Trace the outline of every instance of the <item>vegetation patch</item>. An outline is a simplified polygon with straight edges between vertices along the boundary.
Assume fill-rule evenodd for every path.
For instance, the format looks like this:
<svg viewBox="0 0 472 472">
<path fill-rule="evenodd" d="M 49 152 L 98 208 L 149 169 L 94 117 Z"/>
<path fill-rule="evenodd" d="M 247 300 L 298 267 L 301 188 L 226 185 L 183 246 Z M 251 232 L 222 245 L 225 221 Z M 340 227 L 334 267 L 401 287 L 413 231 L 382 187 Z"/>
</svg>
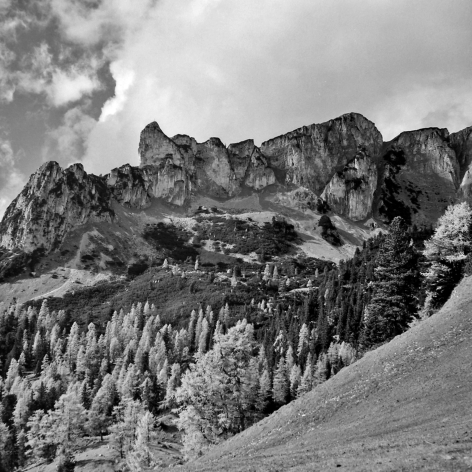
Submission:
<svg viewBox="0 0 472 472">
<path fill-rule="evenodd" d="M 263 227 L 251 221 L 234 218 L 226 218 L 222 216 L 211 216 L 205 218 L 197 217 L 198 224 L 197 229 L 199 238 L 203 240 L 211 240 L 220 241 L 230 246 L 228 253 L 250 254 L 254 252 L 260 255 L 262 261 L 266 257 L 287 254 L 292 247 L 292 243 L 298 241 L 298 236 L 293 225 L 288 223 L 283 219 L 274 217 L 270 223 L 264 223 Z"/>
<path fill-rule="evenodd" d="M 191 236 L 191 234 L 177 227 L 160 222 L 156 224 L 146 226 L 143 232 L 143 238 L 157 249 L 163 252 L 165 256 L 169 256 L 178 261 L 183 261 L 189 258 L 194 258 L 199 254 L 194 247 L 188 243 Z"/>
<path fill-rule="evenodd" d="M 321 236 L 328 242 L 334 246 L 340 246 L 343 244 L 338 232 L 331 220 L 327 215 L 323 215 L 318 222 L 318 226 L 321 227 Z"/>
</svg>

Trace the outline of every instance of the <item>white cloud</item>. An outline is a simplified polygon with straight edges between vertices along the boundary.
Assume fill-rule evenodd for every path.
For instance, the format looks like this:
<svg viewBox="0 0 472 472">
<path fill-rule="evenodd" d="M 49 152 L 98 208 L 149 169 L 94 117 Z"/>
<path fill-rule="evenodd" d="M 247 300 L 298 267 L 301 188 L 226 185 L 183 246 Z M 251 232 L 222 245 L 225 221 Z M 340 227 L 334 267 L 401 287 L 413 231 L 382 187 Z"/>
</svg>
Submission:
<svg viewBox="0 0 472 472">
<path fill-rule="evenodd" d="M 350 111 L 358 112 L 375 122 L 387 139 L 406 129 L 434 125 L 456 129 L 472 124 L 469 86 L 472 76 L 470 49 L 472 30 L 469 25 L 472 3 L 467 1 L 450 3 L 439 0 L 416 0 L 414 8 L 408 0 L 325 1 L 319 0 L 240 0 L 233 2 L 216 0 L 48 0 L 49 12 L 57 20 L 64 42 L 82 48 L 84 56 L 77 64 L 58 67 L 45 46 L 37 50 L 30 67 L 34 71 L 20 77 L 23 90 L 44 94 L 51 106 L 77 106 L 76 100 L 90 96 L 100 87 L 96 72 L 104 61 L 92 60 L 99 49 L 101 59 L 111 61 L 110 70 L 116 82 L 114 96 L 106 100 L 97 123 L 85 119 L 86 130 L 77 142 L 86 139 L 84 161 L 88 170 L 102 173 L 127 162 L 138 164 L 137 148 L 140 130 L 150 121 L 157 120 L 167 134 L 187 133 L 202 141 L 217 135 L 227 144 L 251 137 L 259 142 L 306 124 L 325 121 Z"/>
<path fill-rule="evenodd" d="M 73 65 L 63 66 L 56 64 L 47 44 L 43 43 L 33 50 L 32 55 L 24 59 L 24 70 L 15 73 L 17 88 L 22 91 L 45 95 L 50 105 L 60 107 L 79 100 L 85 96 L 89 96 L 95 91 L 100 89 L 101 85 L 96 74 L 100 62 L 94 56 L 83 57 Z"/>
<path fill-rule="evenodd" d="M 87 114 L 78 106 L 67 111 L 64 116 L 62 124 L 55 129 L 50 131 L 47 136 L 46 146 L 43 150 L 43 161 L 55 160 L 64 166 L 68 166 L 73 163 L 81 160 L 85 153 L 87 141 L 91 132 L 94 128 L 96 124 L 96 120 Z"/>
<path fill-rule="evenodd" d="M 86 0 L 81 2 L 73 0 L 50 0 L 52 12 L 59 20 L 63 34 L 68 40 L 88 46 L 105 41 L 110 42 L 121 42 L 127 33 L 139 28 L 149 10 L 155 4 L 155 0 L 113 0 Z"/>
<path fill-rule="evenodd" d="M 14 53 L 7 48 L 6 48 L 4 44 L 0 43 L 0 101 L 12 102 L 15 86 L 13 78 L 9 71 L 9 68 L 15 57 Z"/>
<path fill-rule="evenodd" d="M 456 132 L 467 126 L 472 126 L 472 92 L 469 81 L 458 81 L 453 87 L 447 84 L 432 86 L 417 86 L 410 90 L 406 90 L 386 98 L 378 103 L 374 112 L 377 117 L 376 122 L 377 126 L 381 130 L 385 140 L 390 140 L 397 136 L 404 131 L 430 127 L 448 128 L 450 132 Z"/>
<path fill-rule="evenodd" d="M 53 73 L 50 85 L 46 90 L 47 95 L 54 106 L 60 106 L 77 101 L 84 96 L 88 96 L 101 87 L 97 78 L 90 74 L 86 74 L 74 71 L 65 72 L 60 70 Z"/>
<path fill-rule="evenodd" d="M 0 11 L 3 10 L 5 10 L 11 7 L 12 0 L 0 0 Z"/>
<path fill-rule="evenodd" d="M 464 16 L 468 5 L 452 8 L 437 1 L 419 1 L 416 8 L 410 9 L 407 1 L 355 2 L 344 0 L 337 2 L 272 0 L 227 2 L 212 0 L 165 0 L 158 3 L 142 18 L 140 12 L 120 24 L 127 28 L 115 53 L 112 71 L 117 83 L 115 97 L 106 103 L 99 122 L 91 133 L 85 161 L 91 170 L 103 172 L 127 162 L 138 165 L 137 148 L 140 130 L 150 121 L 157 120 L 166 134 L 188 133 L 201 141 L 217 135 L 227 144 L 251 137 L 259 142 L 306 124 L 325 121 L 350 111 L 358 112 L 375 122 L 387 139 L 391 139 L 397 131 L 429 125 L 458 128 L 472 124 L 467 87 L 472 77 L 472 68 L 467 52 L 472 39 L 472 33 Z"/>
<path fill-rule="evenodd" d="M 0 137 L 0 219 L 2 218 L 6 209 L 11 202 L 18 194 L 22 189 L 26 181 L 25 177 L 17 167 L 16 160 L 10 142 L 6 139 Z"/>
<path fill-rule="evenodd" d="M 105 102 L 103 106 L 100 121 L 103 122 L 120 112 L 123 108 L 128 98 L 128 92 L 135 79 L 135 74 L 133 70 L 126 69 L 122 64 L 121 61 L 115 61 L 110 65 L 110 70 L 116 83 L 114 96 Z"/>
</svg>

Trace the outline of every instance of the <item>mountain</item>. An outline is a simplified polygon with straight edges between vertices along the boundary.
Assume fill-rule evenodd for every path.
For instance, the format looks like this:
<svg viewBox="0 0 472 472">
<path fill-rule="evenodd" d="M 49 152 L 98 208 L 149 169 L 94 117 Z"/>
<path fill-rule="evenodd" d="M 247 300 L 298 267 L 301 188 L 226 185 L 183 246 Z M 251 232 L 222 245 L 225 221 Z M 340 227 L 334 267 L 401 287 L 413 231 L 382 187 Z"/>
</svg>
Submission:
<svg viewBox="0 0 472 472">
<path fill-rule="evenodd" d="M 304 396 L 287 405 L 242 433 L 224 442 L 196 461 L 181 469 L 187 471 L 304 471 L 322 470 L 377 471 L 408 470 L 423 471 L 464 471 L 472 469 L 472 442 L 470 396 L 470 385 L 472 381 L 472 351 L 469 340 L 472 334 L 471 309 L 472 277 L 467 277 L 460 284 L 444 307 L 430 318 L 365 356 Z"/>
<path fill-rule="evenodd" d="M 446 129 L 430 128 L 406 132 L 386 143 L 375 125 L 360 114 L 350 113 L 324 123 L 306 126 L 264 142 L 258 148 L 252 139 L 226 146 L 216 137 L 202 143 L 187 135 L 167 136 L 155 121 L 141 131 L 139 146 L 140 166 L 124 165 L 101 177 L 86 173 L 81 163 L 62 169 L 55 161 L 44 164 L 31 177 L 23 190 L 7 209 L 0 225 L 0 275 L 7 278 L 19 274 L 27 265 L 33 273 L 62 264 L 75 269 L 84 268 L 83 257 L 93 260 L 95 270 L 124 270 L 142 257 L 155 257 L 155 251 L 143 237 L 143 227 L 165 220 L 169 215 L 192 217 L 200 206 L 257 211 L 264 220 L 263 212 L 269 211 L 283 216 L 293 224 L 301 237 L 299 250 L 311 256 L 337 260 L 351 256 L 355 248 L 372 235 L 372 230 L 400 214 L 408 223 L 426 226 L 433 224 L 449 204 L 462 199 L 470 199 L 472 180 L 470 169 L 472 161 L 472 127 L 450 135 Z M 342 235 L 343 246 L 336 248 L 323 239 L 317 229 L 318 219 L 327 211 Z"/>
</svg>

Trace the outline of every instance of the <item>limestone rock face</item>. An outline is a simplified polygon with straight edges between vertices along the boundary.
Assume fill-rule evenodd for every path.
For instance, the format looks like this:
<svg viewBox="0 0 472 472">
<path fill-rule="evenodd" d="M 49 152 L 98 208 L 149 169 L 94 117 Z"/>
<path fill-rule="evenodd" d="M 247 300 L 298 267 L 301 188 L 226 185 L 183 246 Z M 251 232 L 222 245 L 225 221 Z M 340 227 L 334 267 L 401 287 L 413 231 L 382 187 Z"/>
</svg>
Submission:
<svg viewBox="0 0 472 472">
<path fill-rule="evenodd" d="M 455 152 L 450 146 L 450 140 L 448 131 L 444 129 L 428 128 L 415 131 L 405 132 L 390 142 L 383 157 L 384 169 L 378 210 L 380 216 L 387 220 L 391 220 L 395 216 L 401 216 L 409 222 L 420 224 L 429 224 L 436 221 L 448 205 L 456 200 L 460 179 L 461 169 Z"/>
<path fill-rule="evenodd" d="M 450 136 L 450 146 L 455 151 L 461 170 L 461 182 L 459 190 L 459 198 L 464 199 L 472 203 L 472 127 L 469 127 L 456 133 L 452 133 Z"/>
<path fill-rule="evenodd" d="M 173 165 L 169 159 L 165 164 L 158 166 L 151 165 L 141 168 L 134 167 L 127 165 L 114 169 L 106 177 L 106 183 L 112 193 L 113 197 L 122 205 L 139 209 L 148 207 L 151 203 L 151 198 L 162 198 L 169 202 L 180 206 L 184 204 L 189 195 L 191 189 L 189 180 L 183 167 Z"/>
<path fill-rule="evenodd" d="M 398 215 L 410 223 L 433 224 L 448 205 L 462 199 L 472 201 L 472 127 L 449 135 L 447 130 L 435 128 L 404 132 L 389 143 L 383 143 L 382 136 L 373 123 L 358 114 L 350 113 L 324 123 L 306 126 L 265 142 L 258 148 L 251 139 L 225 146 L 217 137 L 200 143 L 188 135 L 178 134 L 170 139 L 154 121 L 143 129 L 138 147 L 140 167 L 125 165 L 102 177 L 87 174 L 79 163 L 63 170 L 55 161 L 45 164 L 33 175 L 21 193 L 8 208 L 0 225 L 0 245 L 8 249 L 20 249 L 28 253 L 40 248 L 50 252 L 59 247 L 67 232 L 89 221 L 112 221 L 117 218 L 112 209 L 112 201 L 129 208 L 142 209 L 150 206 L 153 199 L 158 198 L 179 206 L 187 205 L 197 193 L 214 198 L 228 199 L 252 191 L 257 192 L 274 185 L 273 190 L 282 189 L 286 198 L 298 208 L 324 213 L 330 210 L 358 222 L 372 215 L 388 222 Z"/>
<path fill-rule="evenodd" d="M 75 164 L 64 170 L 55 162 L 48 162 L 42 166 L 31 177 L 23 190 L 8 208 L 0 225 L 0 245 L 9 249 L 18 248 L 30 253 L 39 247 L 49 251 L 59 246 L 67 232 L 72 228 L 90 221 L 112 221 L 114 214 L 110 206 L 111 200 L 111 195 L 103 179 L 86 173 L 81 164 Z"/>
<path fill-rule="evenodd" d="M 240 189 L 234 170 L 231 167 L 229 152 L 219 138 L 211 138 L 207 141 L 197 145 L 196 165 L 197 169 L 196 177 L 197 181 L 197 188 L 220 197 L 223 196 L 230 197 L 238 194 Z"/>
<path fill-rule="evenodd" d="M 217 137 L 200 144 L 186 135 L 178 135 L 171 139 L 167 137 L 156 123 L 152 123 L 143 130 L 139 147 L 142 167 L 149 165 L 161 165 L 165 161 L 184 168 L 182 181 L 186 189 L 189 181 L 194 190 L 202 191 L 215 197 L 226 198 L 238 195 L 244 185 L 257 191 L 277 182 L 276 175 L 282 176 L 281 184 L 307 187 L 320 195 L 337 170 L 341 169 L 356 156 L 357 152 L 361 150 L 371 158 L 378 156 L 382 145 L 382 137 L 374 124 L 359 114 L 350 113 L 325 123 L 307 126 L 266 142 L 259 148 L 250 140 L 232 144 L 227 149 Z M 367 213 L 358 209 L 352 211 L 343 206 L 343 215 Z M 171 183 L 165 187 L 167 192 Z M 350 202 L 354 200 L 351 193 Z"/>
<path fill-rule="evenodd" d="M 274 171 L 268 165 L 267 161 L 261 152 L 259 148 L 255 146 L 253 140 L 247 140 L 242 142 L 234 144 L 230 144 L 228 148 L 230 155 L 230 161 L 236 177 L 240 183 L 252 188 L 256 190 L 260 190 L 276 182 Z"/>
<path fill-rule="evenodd" d="M 180 149 L 175 142 L 166 136 L 162 131 L 157 122 L 152 122 L 143 129 L 140 136 L 140 140 L 138 150 L 141 160 L 141 165 L 158 165 L 165 164 L 169 159 L 174 165 L 181 166 L 184 164 L 184 159 Z"/>
<path fill-rule="evenodd" d="M 328 184 L 325 188 L 321 196 L 335 212 L 346 216 L 355 221 L 364 220 L 372 211 L 372 206 L 374 195 L 377 185 L 377 169 L 375 165 L 363 151 L 359 151 L 355 158 L 351 161 L 347 163 L 341 171 L 335 173 Z"/>
<path fill-rule="evenodd" d="M 379 155 L 382 145 L 382 136 L 373 123 L 359 114 L 351 113 L 325 123 L 306 126 L 263 143 L 261 147 L 261 152 L 266 158 L 270 166 L 279 169 L 285 176 L 284 183 L 306 187 L 318 194 L 322 192 L 337 170 L 341 169 L 356 155 L 357 151 L 362 149 L 369 157 L 373 158 Z"/>
</svg>

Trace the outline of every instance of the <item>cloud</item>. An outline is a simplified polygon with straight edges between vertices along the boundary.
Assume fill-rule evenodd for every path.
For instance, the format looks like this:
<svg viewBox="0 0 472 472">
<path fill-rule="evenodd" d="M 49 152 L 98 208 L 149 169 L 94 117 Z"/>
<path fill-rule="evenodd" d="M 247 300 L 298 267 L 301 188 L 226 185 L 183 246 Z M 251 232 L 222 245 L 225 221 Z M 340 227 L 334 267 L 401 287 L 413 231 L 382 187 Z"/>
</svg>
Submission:
<svg viewBox="0 0 472 472">
<path fill-rule="evenodd" d="M 9 102 L 13 101 L 13 96 L 15 88 L 15 84 L 13 78 L 9 72 L 10 67 L 15 58 L 15 54 L 7 48 L 0 42 L 0 101 Z"/>
<path fill-rule="evenodd" d="M 115 96 L 104 105 L 101 118 L 90 134 L 85 161 L 92 170 L 103 172 L 126 162 L 138 164 L 137 148 L 140 130 L 150 121 L 157 120 L 166 134 L 187 133 L 202 141 L 216 135 L 228 143 L 252 137 L 259 142 L 306 124 L 325 121 L 350 111 L 360 112 L 376 123 L 386 139 L 391 139 L 400 131 L 432 125 L 457 129 L 471 124 L 468 85 L 472 78 L 472 65 L 469 58 L 472 33 L 467 20 L 472 12 L 472 4 L 463 1 L 449 6 L 437 0 L 420 0 L 413 6 L 405 0 L 323 2 L 310 0 L 283 1 L 273 0 L 226 2 L 215 0 L 165 0 L 151 6 L 144 2 L 136 15 L 128 11 L 126 22 L 120 14 L 121 41 L 114 52 L 111 69 L 116 82 Z M 89 19 L 98 35 L 104 30 L 97 11 Z M 110 2 L 101 2 L 99 9 L 103 14 Z"/>
<path fill-rule="evenodd" d="M 100 121 L 103 122 L 107 120 L 111 117 L 121 112 L 128 98 L 128 92 L 132 85 L 135 79 L 135 75 L 134 71 L 125 68 L 119 60 L 111 64 L 110 69 L 113 77 L 116 83 L 114 96 L 107 100 L 103 106 L 100 118 Z"/>
<path fill-rule="evenodd" d="M 43 43 L 34 49 L 33 53 L 25 58 L 23 62 L 23 71 L 19 71 L 15 74 L 16 80 L 16 88 L 25 92 L 45 95 L 49 104 L 55 107 L 60 107 L 79 100 L 83 97 L 90 95 L 102 87 L 96 73 L 101 62 L 94 56 L 83 57 L 78 61 L 68 66 L 56 64 L 47 43 Z"/>
<path fill-rule="evenodd" d="M 85 154 L 87 141 L 91 132 L 97 124 L 96 120 L 83 111 L 82 107 L 76 107 L 67 111 L 60 126 L 48 132 L 47 137 L 46 144 L 43 150 L 43 161 L 55 160 L 64 166 L 68 166 L 75 162 L 80 161 Z"/>
<path fill-rule="evenodd" d="M 51 12 L 58 19 L 62 33 L 67 40 L 86 46 L 90 46 L 99 43 L 121 43 L 127 34 L 139 28 L 145 20 L 146 15 L 156 4 L 156 0 L 135 0 L 131 2 L 127 0 L 50 0 Z"/>
<path fill-rule="evenodd" d="M 19 90 L 44 96 L 50 107 L 77 110 L 64 117 L 59 129 L 64 136 L 63 144 L 59 144 L 59 134 L 48 136 L 56 141 L 54 153 L 70 148 L 75 160 L 81 151 L 87 170 L 102 173 L 127 162 L 139 164 L 137 149 L 140 131 L 149 122 L 157 120 L 166 134 L 188 133 L 201 142 L 216 135 L 228 144 L 251 137 L 260 142 L 303 125 L 325 121 L 350 111 L 358 112 L 375 122 L 386 139 L 391 139 L 402 130 L 434 125 L 455 130 L 472 124 L 469 85 L 472 79 L 472 65 L 470 58 L 472 2 L 465 0 L 445 2 L 439 0 L 377 0 L 328 2 L 320 0 L 239 0 L 235 2 L 210 0 L 42 0 L 50 25 L 54 25 L 56 38 L 37 47 L 23 62 L 24 73 L 17 76 Z M 106 91 L 97 71 L 107 65 L 116 84 L 101 99 L 101 113 L 90 116 L 80 102 Z M 66 52 L 62 54 L 57 51 L 58 34 Z"/>
<path fill-rule="evenodd" d="M 11 202 L 18 194 L 22 189 L 26 181 L 26 178 L 18 168 L 16 160 L 9 140 L 0 136 L 0 218 L 2 218 L 6 209 Z"/>
<path fill-rule="evenodd" d="M 403 93 L 399 93 L 385 99 L 374 111 L 377 125 L 384 135 L 384 139 L 389 140 L 397 136 L 403 131 L 431 127 L 447 127 L 452 132 L 460 130 L 467 126 L 472 126 L 472 91 L 470 87 L 470 81 L 459 81 L 452 86 L 447 84 L 434 86 L 417 86 Z"/>
</svg>

